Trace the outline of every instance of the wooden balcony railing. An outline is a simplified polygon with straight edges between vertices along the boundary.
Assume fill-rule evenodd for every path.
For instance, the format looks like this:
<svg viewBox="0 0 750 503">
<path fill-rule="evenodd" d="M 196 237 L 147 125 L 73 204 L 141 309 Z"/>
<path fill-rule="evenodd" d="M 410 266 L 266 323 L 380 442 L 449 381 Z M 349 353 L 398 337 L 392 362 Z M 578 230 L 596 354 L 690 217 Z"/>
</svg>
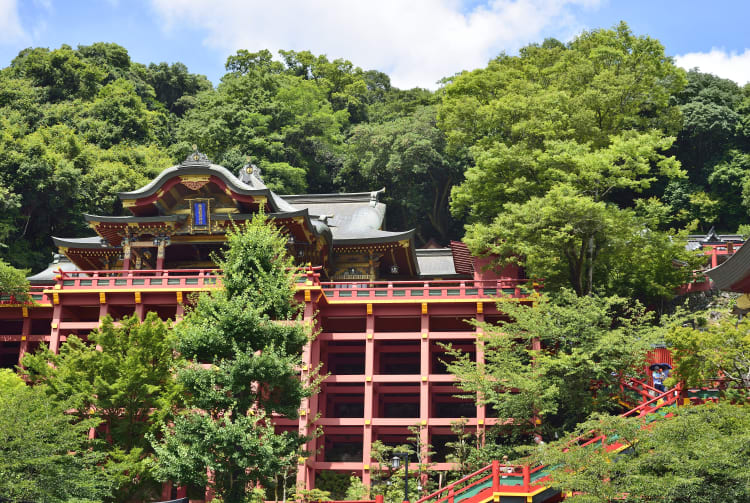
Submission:
<svg viewBox="0 0 750 503">
<path fill-rule="evenodd" d="M 329 300 L 390 300 L 397 302 L 405 298 L 428 300 L 435 299 L 480 298 L 495 298 L 504 296 L 523 299 L 542 288 L 537 284 L 529 285 L 529 281 L 524 279 L 472 280 L 390 281 L 346 281 L 320 282 L 320 267 L 298 268 L 297 288 L 320 287 Z M 50 303 L 50 291 L 64 292 L 74 290 L 138 291 L 159 290 L 200 290 L 221 286 L 222 276 L 220 269 L 161 269 L 157 270 L 101 270 L 59 271 L 54 286 L 35 286 L 31 288 L 30 298 L 37 303 Z M 9 295 L 0 295 L 0 304 L 17 304 L 16 299 Z"/>
<path fill-rule="evenodd" d="M 28 295 L 28 299 L 24 300 L 16 298 L 14 295 L 0 293 L 0 305 L 27 305 L 31 306 L 35 304 L 47 304 L 51 302 L 49 296 L 43 292 L 48 287 L 44 286 L 31 286 Z"/>
<path fill-rule="evenodd" d="M 527 287 L 529 280 L 525 279 L 500 279 L 496 280 L 444 280 L 422 281 L 386 281 L 364 282 L 322 282 L 321 286 L 328 300 L 349 299 L 392 299 L 396 300 L 406 298 L 430 299 L 435 298 L 479 298 L 509 296 L 516 298 L 526 297 L 538 290 L 540 286 Z"/>
</svg>

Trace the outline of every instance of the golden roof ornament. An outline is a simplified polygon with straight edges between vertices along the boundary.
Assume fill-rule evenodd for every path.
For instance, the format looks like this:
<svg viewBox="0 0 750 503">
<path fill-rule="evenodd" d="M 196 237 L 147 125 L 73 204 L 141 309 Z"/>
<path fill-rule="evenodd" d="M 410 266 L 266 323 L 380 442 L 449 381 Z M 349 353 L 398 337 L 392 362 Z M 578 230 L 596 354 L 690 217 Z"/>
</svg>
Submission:
<svg viewBox="0 0 750 503">
<path fill-rule="evenodd" d="M 181 166 L 194 165 L 210 165 L 211 163 L 207 155 L 202 153 L 198 151 L 197 145 L 192 144 L 193 151 L 187 155 L 186 159 L 181 163 Z"/>
</svg>

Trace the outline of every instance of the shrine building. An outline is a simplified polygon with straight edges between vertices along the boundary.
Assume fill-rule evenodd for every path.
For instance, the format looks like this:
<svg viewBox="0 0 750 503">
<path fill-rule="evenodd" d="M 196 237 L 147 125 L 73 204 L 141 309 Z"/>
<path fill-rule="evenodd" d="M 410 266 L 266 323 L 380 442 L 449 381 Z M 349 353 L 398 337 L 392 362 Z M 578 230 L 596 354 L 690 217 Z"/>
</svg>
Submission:
<svg viewBox="0 0 750 503">
<path fill-rule="evenodd" d="M 128 216 L 84 215 L 93 235 L 82 238 L 52 237 L 60 252 L 48 269 L 30 277 L 32 302 L 21 303 L 8 296 L 0 297 L 0 367 L 13 368 L 23 356 L 45 342 L 55 352 L 71 333 L 85 339 L 107 314 L 115 318 L 154 311 L 163 319 L 181 319 L 189 293 L 215 289 L 222 279 L 211 260 L 211 253 L 223 245 L 228 227 L 252 218 L 261 208 L 272 221 L 286 230 L 289 251 L 302 271 L 296 287 L 298 300 L 304 304 L 304 318 L 319 330 L 319 336 L 304 348 L 302 373 L 321 365 L 322 374 L 329 374 L 317 394 L 303 401 L 298 420 L 275 418 L 278 430 L 298 429 L 303 435 L 318 425 L 324 433 L 308 446 L 313 455 L 300 461 L 298 479 L 308 488 L 314 487 L 316 473 L 326 470 L 358 474 L 368 486 L 372 465 L 370 445 L 377 439 L 390 446 L 406 443 L 410 426 L 421 426 L 422 444 L 432 444 L 434 470 L 450 470 L 454 464 L 446 462 L 446 443 L 454 439 L 450 423 L 466 417 L 469 430 L 480 430 L 499 422 L 490 409 L 458 398 L 453 376 L 447 373 L 442 343 L 450 343 L 482 362 L 481 330 L 470 321 L 499 322 L 503 317 L 497 302 L 524 302 L 532 294 L 519 268 L 510 265 L 501 271 L 487 270 L 487 260 L 472 257 L 463 242 L 452 242 L 449 248 L 416 248 L 414 230 L 386 231 L 386 205 L 379 200 L 383 191 L 279 196 L 267 188 L 258 169 L 248 164 L 236 175 L 195 151 L 183 162 L 165 170 L 142 189 L 118 194 Z"/>
</svg>

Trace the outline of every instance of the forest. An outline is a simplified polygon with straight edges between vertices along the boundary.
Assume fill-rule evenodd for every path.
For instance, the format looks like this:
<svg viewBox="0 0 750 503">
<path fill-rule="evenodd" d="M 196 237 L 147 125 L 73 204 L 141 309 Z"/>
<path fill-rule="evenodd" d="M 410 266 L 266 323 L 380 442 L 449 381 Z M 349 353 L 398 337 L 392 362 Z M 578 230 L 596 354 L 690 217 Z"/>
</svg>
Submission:
<svg viewBox="0 0 750 503">
<path fill-rule="evenodd" d="M 594 291 L 620 294 L 653 304 L 669 297 L 674 286 L 685 280 L 685 270 L 674 269 L 671 260 L 696 261 L 682 250 L 680 240 L 689 232 L 743 232 L 750 208 L 750 88 L 713 75 L 677 68 L 656 39 L 634 34 L 625 24 L 583 33 L 567 44 L 551 39 L 524 47 L 517 55 L 500 54 L 482 68 L 445 77 L 437 90 L 394 88 L 387 74 L 307 51 L 239 51 L 227 58 L 226 73 L 217 86 L 180 64 L 132 62 L 127 49 L 112 43 L 25 49 L 0 72 L 0 205 L 0 258 L 16 267 L 37 272 L 49 262 L 53 248 L 50 236 L 89 235 L 82 214 L 124 214 L 116 193 L 141 187 L 163 169 L 180 161 L 194 144 L 216 162 L 236 171 L 249 158 L 262 169 L 267 184 L 279 194 L 374 190 L 385 186 L 389 229 L 417 229 L 418 244 L 464 239 L 475 253 L 513 254 L 532 276 L 545 278 L 547 288 L 569 287 L 581 295 Z"/>
<path fill-rule="evenodd" d="M 181 63 L 132 62 L 127 49 L 114 43 L 24 49 L 0 74 L 0 290 L 22 296 L 26 273 L 44 268 L 55 251 L 50 236 L 90 236 L 83 214 L 125 215 L 116 192 L 137 189 L 196 148 L 234 173 L 249 160 L 261 168 L 266 184 L 280 195 L 385 189 L 389 230 L 416 229 L 417 245 L 464 240 L 472 252 L 522 264 L 529 278 L 543 278 L 544 288 L 533 309 L 509 305 L 505 311 L 512 323 L 483 327 L 488 362 L 480 368 L 457 349 L 447 365 L 462 389 L 517 422 L 483 445 L 458 423 L 450 450 L 459 477 L 503 456 L 534 455 L 550 466 L 593 466 L 593 470 L 571 469 L 554 479 L 563 489 L 586 489 L 582 501 L 702 501 L 747 501 L 748 407 L 683 408 L 674 420 L 657 422 L 645 432 L 638 423 L 609 416 L 621 406 L 600 396 L 616 396 L 623 370 L 640 368 L 653 345 L 667 343 L 675 353 L 675 376 L 693 387 L 737 367 L 750 376 L 750 321 L 729 317 L 733 301 L 723 297 L 720 317 L 672 310 L 676 287 L 689 282 L 705 258 L 684 247 L 689 233 L 750 233 L 750 86 L 676 66 L 659 41 L 621 25 L 584 32 L 568 42 L 548 39 L 491 59 L 485 67 L 445 77 L 436 90 L 394 88 L 386 73 L 308 51 L 241 50 L 227 58 L 225 74 L 216 86 Z M 173 326 L 151 314 L 114 323 L 109 317 L 89 338 L 97 347 L 71 336 L 56 355 L 45 348 L 24 357 L 24 368 L 0 373 L 0 486 L 11 501 L 131 501 L 157 495 L 162 481 L 173 480 L 199 487 L 213 484 L 225 501 L 248 501 L 251 481 L 262 482 L 255 499 L 275 497 L 296 469 L 303 437 L 274 434 L 265 414 L 293 415 L 320 382 L 300 382 L 295 374 L 306 335 L 298 325 L 271 322 L 298 320 L 290 258 L 284 259 L 286 238 L 258 218 L 246 229 L 231 234 L 217 264 L 227 272 L 224 290 L 201 296 L 184 321 Z M 592 428 L 640 437 L 632 455 L 613 464 L 608 457 L 579 459 L 563 445 Z M 356 479 L 328 481 L 328 495 L 356 500 L 372 494 Z M 747 398 L 747 382 L 735 377 L 724 396 L 735 401 Z M 89 429 L 106 422 L 112 429 L 107 442 L 87 439 Z M 393 448 L 373 445 L 373 460 L 386 465 Z M 400 484 L 383 485 L 387 501 L 400 501 Z M 272 383 L 281 393 L 261 394 L 247 382 Z M 533 353 L 533 340 L 555 351 Z M 534 434 L 549 441 L 548 448 L 531 440 Z M 301 494 L 297 499 L 320 500 L 317 494 Z M 414 455 L 432 447 L 417 445 Z"/>
</svg>

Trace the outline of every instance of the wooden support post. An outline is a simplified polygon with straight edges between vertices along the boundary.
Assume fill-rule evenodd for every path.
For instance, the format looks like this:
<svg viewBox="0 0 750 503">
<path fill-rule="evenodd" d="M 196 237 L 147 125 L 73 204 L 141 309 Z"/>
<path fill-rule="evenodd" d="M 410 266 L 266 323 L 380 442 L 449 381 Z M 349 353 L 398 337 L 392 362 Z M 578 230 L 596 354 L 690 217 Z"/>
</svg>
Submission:
<svg viewBox="0 0 750 503">
<path fill-rule="evenodd" d="M 163 239 L 160 239 L 158 244 L 156 264 L 156 269 L 160 270 L 164 268 L 165 252 L 166 245 Z M 209 501 L 211 500 L 206 500 Z"/>
<path fill-rule="evenodd" d="M 371 466 L 371 447 L 373 440 L 373 430 L 372 423 L 374 407 L 374 384 L 372 378 L 375 372 L 374 329 L 374 314 L 370 308 L 366 317 L 365 360 L 364 406 L 363 452 L 363 464 Z M 371 470 L 363 470 L 362 480 L 365 487 L 370 487 L 372 481 Z"/>
<path fill-rule="evenodd" d="M 23 321 L 20 346 L 19 348 L 18 366 L 22 366 L 22 361 L 28 349 L 28 336 L 30 335 L 31 327 L 31 319 L 27 316 L 23 318 Z"/>
<path fill-rule="evenodd" d="M 50 339 L 49 344 L 49 348 L 53 353 L 57 354 L 59 349 L 60 329 L 60 324 L 62 316 L 62 306 L 59 302 L 54 304 L 51 325 Z"/>
<path fill-rule="evenodd" d="M 215 476 L 214 471 L 207 467 L 207 479 L 208 483 L 205 489 L 205 502 L 212 502 L 215 498 L 215 492 L 213 486 L 215 480 Z"/>
<path fill-rule="evenodd" d="M 499 460 L 492 460 L 492 488 L 493 492 L 499 492 L 500 488 L 499 464 Z"/>
<path fill-rule="evenodd" d="M 420 441 L 422 445 L 422 451 L 421 455 L 425 462 L 429 462 L 427 458 L 428 445 L 430 440 L 430 419 L 432 411 L 430 405 L 430 387 L 429 378 L 431 370 L 430 365 L 431 360 L 430 353 L 429 324 L 429 318 L 427 314 L 420 314 L 420 321 L 421 336 L 420 341 L 420 373 L 422 377 L 420 384 Z M 421 483 L 422 487 L 426 487 L 427 481 L 427 472 L 423 473 Z"/>
<path fill-rule="evenodd" d="M 320 343 L 317 339 L 303 346 L 301 379 L 306 380 L 310 378 L 311 371 L 318 366 L 320 359 Z M 310 432 L 310 423 L 318 411 L 318 399 L 317 394 L 312 397 L 302 399 L 300 405 L 299 434 L 306 437 Z M 311 459 L 304 459 L 298 464 L 297 479 L 297 485 L 307 489 L 313 489 L 315 475 L 314 470 L 310 465 Z M 303 322 L 309 325 L 312 331 L 316 326 L 316 306 L 310 296 L 306 295 L 303 313 Z M 316 438 L 306 444 L 306 449 L 313 454 L 313 461 L 316 450 Z"/>
<path fill-rule="evenodd" d="M 486 405 L 481 405 L 482 397 L 478 391 L 476 399 L 477 401 L 476 409 L 477 425 L 477 433 L 479 434 L 482 445 L 484 445 L 485 435 Z M 484 335 L 482 327 L 476 326 L 476 361 L 477 365 L 483 365 L 485 361 L 484 341 L 483 338 Z M 479 322 L 484 322 L 485 320 L 483 308 L 480 310 L 478 305 L 476 320 Z"/>
<path fill-rule="evenodd" d="M 165 501 L 171 500 L 172 483 L 170 482 L 166 482 L 162 484 L 161 497 L 162 500 Z"/>
<path fill-rule="evenodd" d="M 145 317 L 145 307 L 143 303 L 142 302 L 138 302 L 137 304 L 136 302 L 134 313 L 140 321 L 143 321 Z"/>
<path fill-rule="evenodd" d="M 124 238 L 122 242 L 123 254 L 123 259 L 122 270 L 129 270 L 131 263 L 131 247 L 128 238 Z"/>
</svg>

